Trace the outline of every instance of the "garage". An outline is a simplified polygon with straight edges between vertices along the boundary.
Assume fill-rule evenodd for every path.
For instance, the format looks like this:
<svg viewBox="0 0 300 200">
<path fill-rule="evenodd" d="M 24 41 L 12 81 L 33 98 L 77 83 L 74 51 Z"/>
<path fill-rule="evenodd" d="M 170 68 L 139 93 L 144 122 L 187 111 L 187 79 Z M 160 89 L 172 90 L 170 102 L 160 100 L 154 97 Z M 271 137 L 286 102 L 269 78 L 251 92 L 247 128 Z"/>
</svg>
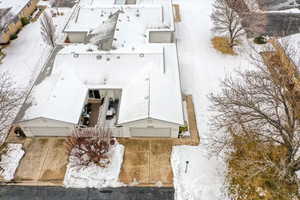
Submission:
<svg viewBox="0 0 300 200">
<path fill-rule="evenodd" d="M 23 130 L 26 136 L 67 136 L 71 134 L 71 132 L 70 128 L 64 127 L 22 127 Z"/>
<path fill-rule="evenodd" d="M 171 137 L 171 129 L 169 128 L 130 128 L 130 131 L 131 137 Z"/>
</svg>

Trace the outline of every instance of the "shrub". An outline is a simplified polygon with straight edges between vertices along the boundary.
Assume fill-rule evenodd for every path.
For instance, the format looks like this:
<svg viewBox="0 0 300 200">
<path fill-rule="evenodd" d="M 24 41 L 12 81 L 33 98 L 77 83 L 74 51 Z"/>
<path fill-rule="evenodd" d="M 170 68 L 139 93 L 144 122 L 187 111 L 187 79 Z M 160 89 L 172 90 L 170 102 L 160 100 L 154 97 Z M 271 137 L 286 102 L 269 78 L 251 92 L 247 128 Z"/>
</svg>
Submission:
<svg viewBox="0 0 300 200">
<path fill-rule="evenodd" d="M 29 19 L 26 17 L 22 17 L 21 20 L 22 25 L 24 26 L 30 23 Z"/>
<path fill-rule="evenodd" d="M 230 43 L 228 39 L 229 38 L 221 37 L 214 37 L 212 40 L 212 44 L 215 49 L 220 52 L 224 54 L 235 55 L 236 55 L 236 54 L 233 49 L 234 48 L 230 47 Z"/>
<path fill-rule="evenodd" d="M 188 131 L 188 126 L 186 125 L 184 126 L 180 126 L 179 129 L 179 133 L 182 133 Z"/>
<path fill-rule="evenodd" d="M 16 33 L 15 33 L 11 35 L 10 36 L 10 40 L 13 40 L 17 38 L 18 37 Z"/>
<path fill-rule="evenodd" d="M 267 39 L 263 36 L 259 36 L 259 37 L 254 38 L 254 43 L 259 44 L 266 44 L 267 43 Z"/>
<path fill-rule="evenodd" d="M 87 166 L 92 163 L 93 163 L 101 167 L 106 167 L 110 163 L 110 159 L 107 154 L 109 151 L 111 146 L 115 145 L 115 140 L 112 136 L 110 129 L 96 128 L 84 128 L 82 129 L 75 129 L 71 137 L 67 138 L 66 145 L 67 152 L 70 156 L 74 156 L 77 161 L 76 165 L 83 166 Z"/>
</svg>

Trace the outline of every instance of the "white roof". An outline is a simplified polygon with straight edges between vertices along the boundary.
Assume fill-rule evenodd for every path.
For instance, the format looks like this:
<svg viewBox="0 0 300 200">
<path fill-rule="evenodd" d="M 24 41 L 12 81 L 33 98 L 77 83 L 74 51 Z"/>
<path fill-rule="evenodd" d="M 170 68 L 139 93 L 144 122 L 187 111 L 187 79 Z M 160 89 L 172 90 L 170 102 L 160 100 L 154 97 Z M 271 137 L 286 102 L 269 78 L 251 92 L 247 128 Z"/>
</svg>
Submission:
<svg viewBox="0 0 300 200">
<path fill-rule="evenodd" d="M 1 0 L 0 3 L 0 9 L 11 8 L 10 12 L 15 15 L 19 14 L 19 13 L 27 4 L 27 3 L 31 1 L 32 0 Z"/>
<path fill-rule="evenodd" d="M 116 30 L 114 36 L 114 47 L 121 47 L 136 46 L 142 44 L 148 43 L 148 32 L 161 30 L 168 31 L 174 31 L 174 26 L 172 6 L 170 3 L 170 5 L 165 3 L 166 4 L 150 4 L 128 5 L 104 5 L 95 7 L 77 6 L 74 10 L 71 16 L 65 26 L 64 32 L 88 32 L 95 29 L 103 24 L 108 18 L 112 14 L 119 10 L 124 11 L 119 14 L 118 21 L 116 25 Z M 161 1 L 164 2 L 172 2 L 170 1 Z"/>
<path fill-rule="evenodd" d="M 178 124 L 183 124 L 183 115 L 176 48 L 175 44 L 161 45 L 153 45 L 145 47 L 141 49 L 120 49 L 108 52 L 98 51 L 94 45 L 71 45 L 66 47 L 58 53 L 55 59 L 51 75 L 33 89 L 31 96 L 33 97 L 33 105 L 26 110 L 23 120 L 27 120 L 42 117 L 63 121 L 71 123 L 77 124 L 85 101 L 88 89 L 102 89 L 106 88 L 117 89 L 122 89 L 118 123 L 121 124 L 141 119 L 150 118 L 156 119 Z"/>
<path fill-rule="evenodd" d="M 151 5 L 161 5 L 163 9 L 163 13 L 164 23 L 170 26 L 170 29 L 174 29 L 174 22 L 173 13 L 172 0 L 136 0 L 136 6 Z M 126 3 L 126 0 L 80 0 L 79 5 L 81 6 L 100 7 L 104 5 L 121 5 Z"/>
<path fill-rule="evenodd" d="M 94 7 L 78 7 L 70 18 L 64 30 L 66 32 L 87 32 L 97 27 L 103 23 L 109 16 L 119 10 L 123 10 L 125 12 L 120 14 L 119 18 L 119 22 L 123 23 L 127 25 L 132 25 L 136 27 L 143 27 L 144 29 L 148 26 L 153 25 L 160 25 L 163 23 L 162 14 L 162 5 L 146 5 L 142 6 L 132 5 L 106 5 L 108 6 Z M 136 15 L 139 13 L 139 16 Z"/>
</svg>

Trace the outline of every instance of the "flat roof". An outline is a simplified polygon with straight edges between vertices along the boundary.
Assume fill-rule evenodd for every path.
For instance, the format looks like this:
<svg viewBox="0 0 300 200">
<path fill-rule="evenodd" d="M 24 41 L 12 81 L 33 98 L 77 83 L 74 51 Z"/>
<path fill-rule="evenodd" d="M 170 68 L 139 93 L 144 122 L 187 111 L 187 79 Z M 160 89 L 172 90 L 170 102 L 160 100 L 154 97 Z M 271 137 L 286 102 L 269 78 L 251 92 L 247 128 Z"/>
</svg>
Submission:
<svg viewBox="0 0 300 200">
<path fill-rule="evenodd" d="M 170 0 L 162 0 L 161 3 L 157 3 L 158 1 L 150 2 L 147 4 L 142 3 L 134 5 L 106 5 L 88 6 L 85 4 L 80 4 L 75 8 L 74 8 L 72 13 L 64 28 L 63 32 L 70 33 L 86 33 L 100 28 L 103 29 L 102 25 L 108 18 L 112 14 L 119 10 L 124 12 L 119 13 L 118 20 L 116 24 L 113 44 L 116 47 L 126 47 L 130 45 L 134 46 L 136 45 L 148 43 L 148 31 L 174 31 L 174 23 L 172 5 Z"/>
<path fill-rule="evenodd" d="M 79 120 L 87 95 L 88 89 L 122 89 L 118 123 L 121 124 L 147 118 L 151 118 L 177 124 L 184 124 L 177 54 L 175 44 L 157 45 L 151 45 L 138 49 L 134 49 L 122 48 L 106 52 L 97 50 L 96 46 L 79 44 L 73 44 L 65 47 L 56 55 L 51 73 L 48 77 L 34 87 L 30 94 L 32 103 L 26 110 L 24 115 L 20 121 L 29 120 L 41 117 L 53 119 L 70 123 L 77 124 Z"/>
</svg>

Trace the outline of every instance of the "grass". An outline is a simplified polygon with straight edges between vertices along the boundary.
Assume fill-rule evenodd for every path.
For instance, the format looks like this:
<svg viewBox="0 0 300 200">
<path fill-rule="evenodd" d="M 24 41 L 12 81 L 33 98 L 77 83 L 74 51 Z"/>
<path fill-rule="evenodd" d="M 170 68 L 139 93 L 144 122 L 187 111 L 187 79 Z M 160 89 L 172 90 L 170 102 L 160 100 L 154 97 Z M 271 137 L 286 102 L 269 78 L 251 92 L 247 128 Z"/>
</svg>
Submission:
<svg viewBox="0 0 300 200">
<path fill-rule="evenodd" d="M 229 38 L 223 37 L 213 37 L 211 41 L 214 48 L 218 51 L 224 54 L 231 55 L 236 55 L 236 54 L 233 49 L 234 48 L 230 47 L 230 43 L 228 39 Z"/>
<path fill-rule="evenodd" d="M 227 162 L 228 162 L 228 170 L 227 179 L 229 182 L 229 193 L 235 197 L 234 200 L 288 200 L 292 199 L 297 193 L 297 185 L 282 181 L 278 180 L 278 179 L 274 174 L 274 169 L 270 168 L 262 173 L 254 174 L 255 169 L 252 165 L 246 166 L 244 161 L 249 160 L 255 161 L 258 163 L 263 160 L 263 156 L 267 153 L 269 158 L 273 160 L 273 162 L 280 162 L 280 158 L 286 155 L 286 150 L 283 146 L 262 143 L 254 138 L 244 138 L 241 136 L 235 136 L 234 141 L 235 145 L 233 151 L 229 155 Z M 262 167 L 259 163 L 255 165 Z"/>
</svg>

